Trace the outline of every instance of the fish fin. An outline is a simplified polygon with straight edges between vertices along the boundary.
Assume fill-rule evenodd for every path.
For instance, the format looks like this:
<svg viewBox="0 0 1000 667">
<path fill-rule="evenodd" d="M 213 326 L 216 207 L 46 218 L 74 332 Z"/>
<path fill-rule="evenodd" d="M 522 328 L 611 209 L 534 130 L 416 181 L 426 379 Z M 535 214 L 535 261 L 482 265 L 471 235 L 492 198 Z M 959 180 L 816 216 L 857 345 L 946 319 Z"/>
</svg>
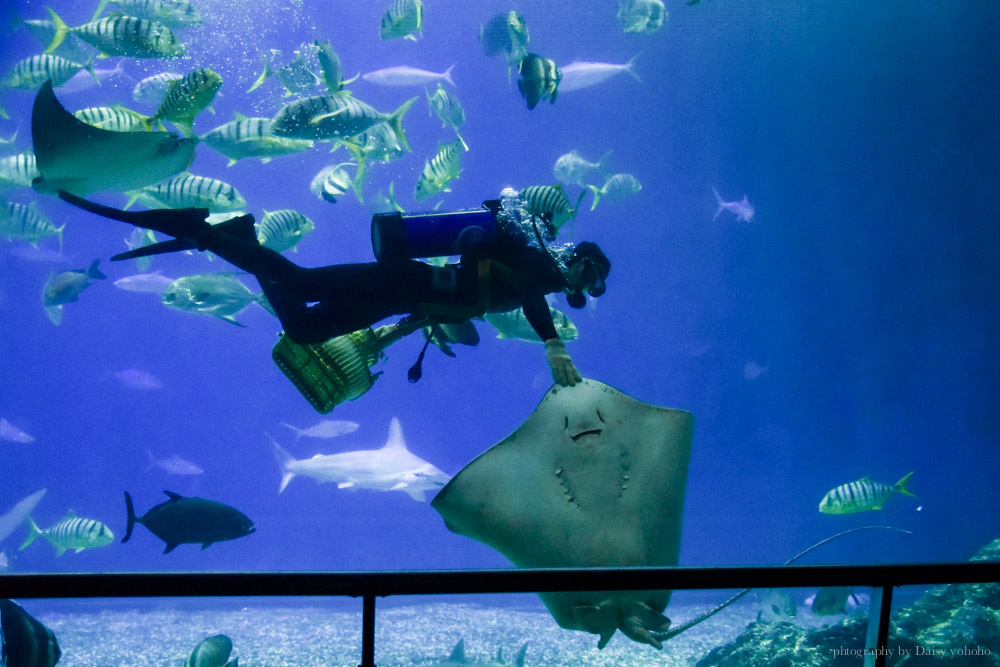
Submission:
<svg viewBox="0 0 1000 667">
<path fill-rule="evenodd" d="M 47 306 L 43 306 L 49 319 L 57 326 L 61 324 L 62 318 L 62 305 Z"/>
<path fill-rule="evenodd" d="M 101 0 L 98 4 L 96 9 L 91 19 L 91 21 L 97 20 L 108 4 L 110 0 Z"/>
<path fill-rule="evenodd" d="M 134 512 L 134 506 L 130 495 L 127 491 L 124 492 L 127 514 L 127 524 L 126 533 L 121 541 L 123 543 L 127 542 L 130 537 L 136 521 L 138 520 Z"/>
<path fill-rule="evenodd" d="M 166 490 L 163 491 L 169 498 L 169 502 L 178 501 L 184 499 L 184 497 L 177 493 Z"/>
<path fill-rule="evenodd" d="M 725 203 L 715 187 L 711 188 L 717 200 L 718 206 L 717 210 L 715 214 L 712 219 L 713 221 L 716 220 L 721 213 L 725 208 Z"/>
<path fill-rule="evenodd" d="M 264 65 L 263 71 L 255 82 L 247 91 L 247 93 L 251 92 L 260 86 L 272 73 L 272 72 L 267 54 L 263 55 Z"/>
<path fill-rule="evenodd" d="M 56 557 L 59 557 L 63 555 L 66 551 L 66 547 L 53 543 L 53 545 L 56 549 Z"/>
<path fill-rule="evenodd" d="M 606 179 L 610 177 L 610 175 L 605 164 L 610 158 L 613 153 L 613 150 L 609 150 L 599 159 L 597 164 L 597 168 L 600 174 Z"/>
<path fill-rule="evenodd" d="M 393 417 L 390 423 L 389 432 L 386 444 L 384 445 L 383 449 L 391 449 L 403 451 L 408 451 L 406 445 L 401 426 L 398 418 Z"/>
<path fill-rule="evenodd" d="M 630 59 L 626 64 L 624 68 L 624 71 L 631 75 L 637 81 L 641 83 L 643 81 L 635 71 L 633 66 L 635 61 L 639 54 L 638 53 Z"/>
<path fill-rule="evenodd" d="M 592 203 L 590 210 L 594 210 L 598 204 L 600 197 L 600 189 L 596 186 L 591 184 L 586 187 L 593 192 L 594 196 L 594 200 Z"/>
<path fill-rule="evenodd" d="M 389 124 L 401 146 L 408 152 L 412 152 L 406 135 L 402 125 L 402 119 L 406 113 L 418 97 L 413 97 L 404 103 L 392 113 L 388 119 Z"/>
<path fill-rule="evenodd" d="M 46 7 L 52 19 L 55 28 L 55 32 L 52 40 L 43 52 L 46 54 L 50 54 L 62 43 L 69 31 L 69 27 L 57 13 L 51 7 Z"/>
<path fill-rule="evenodd" d="M 289 469 L 291 465 L 296 460 L 285 450 L 281 447 L 273 437 L 265 433 L 273 445 L 275 457 L 282 473 L 282 477 L 278 493 L 281 493 L 296 474 Z"/>
<path fill-rule="evenodd" d="M 241 323 L 232 315 L 228 315 L 226 316 L 221 316 L 220 319 L 235 325 L 239 327 L 245 328 L 245 325 Z"/>
<path fill-rule="evenodd" d="M 176 543 L 167 543 L 163 552 L 161 553 L 165 554 L 169 553 L 177 547 L 179 545 Z"/>
<path fill-rule="evenodd" d="M 316 125 L 323 121 L 334 117 L 346 111 L 347 111 L 347 107 L 343 107 L 338 110 L 323 114 L 320 114 L 309 119 L 309 125 Z"/>
<path fill-rule="evenodd" d="M 448 68 L 443 74 L 443 76 L 447 82 L 451 84 L 452 86 L 457 88 L 457 86 L 451 77 L 451 73 L 455 66 L 454 64 Z"/>
<path fill-rule="evenodd" d="M 29 525 L 29 533 L 26 539 L 19 548 L 19 550 L 23 550 L 33 542 L 41 533 L 39 528 L 32 518 L 29 515 L 26 519 Z"/>
<path fill-rule="evenodd" d="M 912 497 L 916 497 L 916 494 L 912 493 L 907 487 L 908 482 L 914 473 L 910 472 L 895 484 L 894 489 L 903 495 L 907 495 Z"/>
<path fill-rule="evenodd" d="M 87 270 L 86 274 L 89 278 L 94 279 L 106 279 L 106 275 L 101 272 L 98 268 L 99 262 L 99 258 L 92 261 Z"/>
<path fill-rule="evenodd" d="M 214 542 L 209 541 L 209 542 L 202 543 L 201 547 L 201 551 L 206 549 L 214 543 Z"/>
</svg>

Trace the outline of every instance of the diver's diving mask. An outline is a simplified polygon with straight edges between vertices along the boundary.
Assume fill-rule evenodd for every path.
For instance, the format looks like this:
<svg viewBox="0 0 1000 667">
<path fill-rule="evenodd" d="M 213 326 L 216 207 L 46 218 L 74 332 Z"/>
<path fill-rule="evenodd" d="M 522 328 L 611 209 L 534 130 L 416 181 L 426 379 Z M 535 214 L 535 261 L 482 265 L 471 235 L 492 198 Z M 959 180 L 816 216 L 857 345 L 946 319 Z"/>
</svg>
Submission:
<svg viewBox="0 0 1000 667">
<path fill-rule="evenodd" d="M 572 285 L 572 289 L 567 294 L 567 303 L 572 307 L 578 309 L 583 308 L 586 303 L 584 291 L 592 297 L 598 297 L 604 294 L 606 290 L 606 273 L 601 265 L 590 257 L 584 256 L 578 259 L 571 272 L 576 274 L 578 284 Z"/>
</svg>

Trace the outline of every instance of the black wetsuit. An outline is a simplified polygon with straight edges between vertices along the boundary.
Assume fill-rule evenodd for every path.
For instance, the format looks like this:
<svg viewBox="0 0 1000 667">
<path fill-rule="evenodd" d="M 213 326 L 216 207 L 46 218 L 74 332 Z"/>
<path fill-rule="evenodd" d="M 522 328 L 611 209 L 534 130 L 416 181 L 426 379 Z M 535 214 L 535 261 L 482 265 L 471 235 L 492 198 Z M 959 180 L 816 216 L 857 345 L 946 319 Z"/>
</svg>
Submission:
<svg viewBox="0 0 1000 667">
<path fill-rule="evenodd" d="M 491 312 L 503 312 L 522 307 L 529 322 L 542 341 L 553 339 L 557 336 L 545 295 L 563 290 L 565 283 L 552 258 L 544 250 L 510 242 L 502 242 L 473 254 L 462 255 L 460 263 L 438 267 L 412 260 L 333 265 L 315 268 L 300 267 L 281 255 L 261 246 L 254 247 L 243 242 L 212 250 L 231 263 L 255 275 L 289 337 L 297 343 L 317 343 L 370 326 L 392 315 L 425 314 L 446 322 L 462 321 Z"/>
<path fill-rule="evenodd" d="M 255 275 L 289 338 L 299 344 L 318 343 L 371 326 L 393 315 L 429 315 L 442 322 L 459 322 L 491 312 L 506 312 L 522 306 L 527 319 L 542 341 L 558 338 L 545 295 L 563 290 L 567 283 L 549 252 L 501 233 L 491 245 L 462 256 L 459 264 L 437 267 L 414 260 L 388 261 L 309 268 L 301 267 L 275 251 L 257 243 L 252 216 L 246 215 L 211 227 L 205 220 L 208 209 L 157 209 L 136 212 L 113 209 L 61 191 L 60 198 L 93 213 L 173 236 L 179 241 L 160 243 L 171 251 L 194 247 L 212 252 L 241 269 Z M 116 258 L 137 254 L 124 253 Z"/>
</svg>

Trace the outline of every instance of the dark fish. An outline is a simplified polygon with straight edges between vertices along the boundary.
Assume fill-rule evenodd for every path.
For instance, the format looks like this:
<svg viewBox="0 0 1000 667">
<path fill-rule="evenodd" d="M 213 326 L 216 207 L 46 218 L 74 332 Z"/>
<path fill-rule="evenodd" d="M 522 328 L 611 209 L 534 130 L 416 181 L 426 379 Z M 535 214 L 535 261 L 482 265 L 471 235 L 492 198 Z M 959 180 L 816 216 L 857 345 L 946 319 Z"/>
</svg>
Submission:
<svg viewBox="0 0 1000 667">
<path fill-rule="evenodd" d="M 53 667 L 59 660 L 61 652 L 54 634 L 51 630 L 9 599 L 0 599 L 0 624 L 3 638 L 2 655 L 2 663 L 8 667 Z"/>
<path fill-rule="evenodd" d="M 549 100 L 550 104 L 556 101 L 559 83 L 562 77 L 561 71 L 554 61 L 535 54 L 529 53 L 519 62 L 518 69 L 521 77 L 518 81 L 518 88 L 526 102 L 529 110 L 534 109 L 538 102 L 545 99 Z"/>
<path fill-rule="evenodd" d="M 202 550 L 216 542 L 236 539 L 254 532 L 253 522 L 241 512 L 230 506 L 206 499 L 193 497 L 187 498 L 169 491 L 163 491 L 171 499 L 152 508 L 142 517 L 136 517 L 130 493 L 125 492 L 127 515 L 127 529 L 121 543 L 127 542 L 136 522 L 144 524 L 151 532 L 166 543 L 164 555 L 183 543 L 202 544 Z"/>
<path fill-rule="evenodd" d="M 231 639 L 222 633 L 202 640 L 195 648 L 187 659 L 184 667 L 237 667 L 238 657 L 228 662 L 227 661 L 233 647 Z"/>
</svg>

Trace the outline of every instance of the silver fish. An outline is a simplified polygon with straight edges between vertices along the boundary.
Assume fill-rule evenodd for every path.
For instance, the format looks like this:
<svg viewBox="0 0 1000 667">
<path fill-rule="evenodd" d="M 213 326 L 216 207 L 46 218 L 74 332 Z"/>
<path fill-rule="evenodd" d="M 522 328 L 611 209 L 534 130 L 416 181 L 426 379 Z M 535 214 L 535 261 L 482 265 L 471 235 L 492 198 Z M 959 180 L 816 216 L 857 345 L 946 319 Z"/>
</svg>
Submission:
<svg viewBox="0 0 1000 667">
<path fill-rule="evenodd" d="M 133 368 L 126 368 L 113 373 L 114 378 L 126 388 L 142 391 L 150 391 L 162 389 L 164 385 L 161 379 L 154 375 L 148 372 Z"/>
<path fill-rule="evenodd" d="M 560 92 L 567 92 L 581 89 L 599 84 L 621 73 L 627 73 L 641 83 L 641 79 L 634 70 L 634 62 L 637 55 L 624 64 L 582 61 L 576 61 L 561 67 L 562 78 L 558 86 Z"/>
<path fill-rule="evenodd" d="M 364 74 L 362 78 L 367 81 L 384 86 L 423 86 L 444 81 L 454 86 L 456 85 L 451 77 L 451 73 L 454 68 L 454 64 L 443 72 L 439 73 L 409 66 L 403 65 L 381 69 Z"/>
<path fill-rule="evenodd" d="M 200 313 L 221 319 L 238 326 L 244 326 L 234 317 L 254 302 L 269 309 L 262 294 L 254 294 L 230 273 L 208 273 L 186 276 L 175 280 L 163 293 L 162 302 L 169 307 L 188 312 Z"/>
<path fill-rule="evenodd" d="M 305 428 L 299 428 L 287 423 L 282 422 L 282 425 L 292 430 L 296 435 L 296 441 L 304 437 L 327 439 L 351 433 L 355 431 L 359 428 L 359 424 L 352 421 L 323 419 L 313 426 Z"/>
<path fill-rule="evenodd" d="M 133 292 L 150 293 L 161 295 L 167 287 L 175 280 L 163 275 L 158 270 L 157 272 L 136 274 L 124 277 L 114 281 L 113 285 L 123 290 Z"/>
<path fill-rule="evenodd" d="M 542 342 L 528 321 L 521 307 L 510 311 L 497 313 L 487 313 L 484 317 L 498 332 L 497 338 L 515 339 L 538 343 Z M 550 306 L 550 312 L 558 337 L 564 341 L 576 340 L 579 335 L 578 329 L 565 313 L 555 308 Z"/>
<path fill-rule="evenodd" d="M 554 176 L 563 183 L 587 187 L 586 178 L 596 171 L 604 182 L 608 177 L 606 163 L 613 151 L 608 151 L 596 162 L 591 162 L 582 157 L 575 149 L 558 158 L 554 166 Z"/>
<path fill-rule="evenodd" d="M 60 94 L 71 94 L 88 90 L 96 86 L 104 84 L 107 80 L 117 76 L 127 75 L 120 62 L 117 62 L 114 68 L 109 69 L 87 68 L 85 67 L 72 76 L 67 82 L 58 87 Z"/>
<path fill-rule="evenodd" d="M 662 0 L 621 0 L 617 16 L 624 33 L 635 34 L 653 34 L 662 28 L 669 15 Z"/>
<path fill-rule="evenodd" d="M 147 453 L 150 463 L 146 470 L 148 471 L 155 467 L 159 468 L 169 475 L 181 475 L 190 476 L 199 475 L 204 473 L 204 469 L 198 465 L 175 454 L 167 458 L 160 459 L 156 459 L 153 455 L 151 451 L 147 449 Z"/>
<path fill-rule="evenodd" d="M 728 202 L 723 200 L 716 189 L 713 186 L 713 192 L 716 198 L 718 206 L 716 213 L 713 217 L 713 221 L 718 218 L 723 210 L 727 210 L 736 215 L 738 221 L 743 222 L 751 222 L 755 215 L 755 210 L 752 204 L 748 200 L 746 194 L 741 201 L 734 201 Z"/>
</svg>

